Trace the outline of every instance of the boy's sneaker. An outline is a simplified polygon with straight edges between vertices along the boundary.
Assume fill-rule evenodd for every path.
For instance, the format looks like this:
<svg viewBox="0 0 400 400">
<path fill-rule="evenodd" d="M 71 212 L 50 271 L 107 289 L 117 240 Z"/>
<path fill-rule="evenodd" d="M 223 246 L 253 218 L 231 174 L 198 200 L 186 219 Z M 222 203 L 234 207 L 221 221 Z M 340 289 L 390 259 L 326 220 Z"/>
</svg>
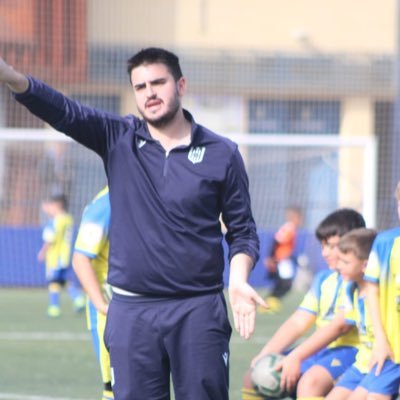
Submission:
<svg viewBox="0 0 400 400">
<path fill-rule="evenodd" d="M 47 313 L 47 315 L 51 318 L 56 318 L 60 316 L 61 312 L 61 310 L 59 306 L 51 305 L 52 306 L 48 306 Z"/>
<path fill-rule="evenodd" d="M 114 400 L 114 397 L 112 392 L 107 390 L 103 390 L 103 393 L 102 400 Z"/>
<path fill-rule="evenodd" d="M 85 297 L 83 296 L 79 296 L 75 298 L 73 302 L 74 307 L 74 311 L 77 313 L 83 312 L 85 308 Z"/>
<path fill-rule="evenodd" d="M 280 312 L 282 307 L 282 302 L 277 297 L 273 296 L 268 296 L 265 300 L 265 301 L 269 307 L 270 308 L 265 308 L 259 305 L 257 308 L 258 313 L 263 314 L 276 314 Z"/>
</svg>

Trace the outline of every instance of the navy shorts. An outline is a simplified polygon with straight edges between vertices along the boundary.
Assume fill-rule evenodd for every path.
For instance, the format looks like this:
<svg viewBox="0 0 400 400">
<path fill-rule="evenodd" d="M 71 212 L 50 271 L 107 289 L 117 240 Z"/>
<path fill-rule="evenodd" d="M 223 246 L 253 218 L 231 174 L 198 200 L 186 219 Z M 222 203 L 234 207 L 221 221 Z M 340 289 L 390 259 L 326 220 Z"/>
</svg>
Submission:
<svg viewBox="0 0 400 400">
<path fill-rule="evenodd" d="M 170 377 L 172 377 L 176 400 L 228 400 L 229 376 L 229 343 L 231 331 L 224 297 L 222 293 L 217 293 L 185 298 L 152 298 L 141 296 L 122 296 L 114 293 L 109 308 L 105 333 L 105 342 L 110 353 L 113 391 L 116 400 L 170 400 Z"/>
<path fill-rule="evenodd" d="M 66 284 L 67 278 L 68 268 L 49 268 L 46 272 L 46 276 L 48 283 L 57 283 L 61 285 L 62 286 Z"/>
</svg>

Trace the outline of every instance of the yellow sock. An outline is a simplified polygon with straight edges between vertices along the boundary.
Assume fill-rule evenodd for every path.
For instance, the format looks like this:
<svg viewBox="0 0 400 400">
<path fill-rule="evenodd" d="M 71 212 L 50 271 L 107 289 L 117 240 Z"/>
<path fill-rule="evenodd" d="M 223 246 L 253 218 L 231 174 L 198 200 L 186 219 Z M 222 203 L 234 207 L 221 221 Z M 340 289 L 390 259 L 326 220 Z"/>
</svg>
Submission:
<svg viewBox="0 0 400 400">
<path fill-rule="evenodd" d="M 314 396 L 312 397 L 297 397 L 297 400 L 323 400 L 324 398 L 325 397 Z"/>
<path fill-rule="evenodd" d="M 259 394 L 258 394 L 256 390 L 254 389 L 244 388 L 243 387 L 241 391 L 242 395 L 241 399 L 244 400 L 263 400 L 266 398 Z"/>
</svg>

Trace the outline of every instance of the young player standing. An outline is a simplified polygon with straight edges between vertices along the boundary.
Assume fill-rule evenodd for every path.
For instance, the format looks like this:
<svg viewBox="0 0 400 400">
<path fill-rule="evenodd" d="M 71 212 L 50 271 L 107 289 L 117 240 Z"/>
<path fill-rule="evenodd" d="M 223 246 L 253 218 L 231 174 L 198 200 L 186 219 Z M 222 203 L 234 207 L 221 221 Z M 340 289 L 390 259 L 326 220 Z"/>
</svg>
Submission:
<svg viewBox="0 0 400 400">
<path fill-rule="evenodd" d="M 338 301 L 342 283 L 342 279 L 336 269 L 339 254 L 337 246 L 341 237 L 346 233 L 356 228 L 365 227 L 365 222 L 363 218 L 357 211 L 350 209 L 339 209 L 328 215 L 319 225 L 316 230 L 316 235 L 322 246 L 322 254 L 329 268 L 319 273 L 314 279 L 311 287 L 296 311 L 281 325 L 272 337 L 252 361 L 251 366 L 264 356 L 271 353 L 287 353 L 296 342 L 312 329 L 314 325 L 318 328 L 322 327 L 330 323 L 338 309 Z M 282 386 L 292 393 L 302 373 L 302 381 L 298 388 L 297 399 L 317 398 L 328 393 L 333 386 L 334 382 L 354 360 L 358 338 L 356 329 L 351 329 L 326 348 L 301 363 L 284 363 L 281 376 Z M 242 400 L 264 400 L 252 386 L 250 379 L 250 371 L 245 374 Z"/>
<path fill-rule="evenodd" d="M 65 195 L 54 195 L 42 203 L 43 212 L 47 215 L 48 221 L 45 226 L 42 233 L 43 245 L 38 254 L 38 261 L 45 262 L 46 272 L 46 278 L 48 282 L 49 299 L 49 303 L 47 311 L 49 317 L 57 317 L 61 315 L 60 300 L 60 292 L 62 287 L 66 285 L 68 279 L 67 274 L 70 266 L 71 258 L 73 235 L 73 218 L 67 211 L 67 201 Z M 76 311 L 81 311 L 84 306 L 84 301 L 80 290 L 71 283 L 69 289 L 74 305 Z"/>
<path fill-rule="evenodd" d="M 248 276 L 258 257 L 259 242 L 251 210 L 247 175 L 237 145 L 196 123 L 190 113 L 182 108 L 181 101 L 187 86 L 176 55 L 164 49 L 148 48 L 137 53 L 128 62 L 128 72 L 138 109 L 143 119 L 132 116 L 123 118 L 87 107 L 62 95 L 40 81 L 17 72 L 0 59 L 0 80 L 14 92 L 16 99 L 43 120 L 99 154 L 104 163 L 109 183 L 112 214 L 110 230 L 109 282 L 113 288 L 113 295 L 108 312 L 105 339 L 109 349 L 114 380 L 113 390 L 116 400 L 151 399 L 166 400 L 170 398 L 170 373 L 174 384 L 175 399 L 228 400 L 230 326 L 222 290 L 224 261 L 220 215 L 226 227 L 230 264 L 229 295 L 235 326 L 242 337 L 249 338 L 254 329 L 256 305 L 266 303 L 247 282 Z"/>
<path fill-rule="evenodd" d="M 264 265 L 267 271 L 267 277 L 272 283 L 273 287 L 266 299 L 269 309 L 258 307 L 259 313 L 268 312 L 279 312 L 281 308 L 281 298 L 285 296 L 291 289 L 296 272 L 296 262 L 294 254 L 297 236 L 297 232 L 302 222 L 302 212 L 298 207 L 290 206 L 285 209 L 286 221 L 278 230 L 275 234 L 270 253 L 270 255 L 264 259 Z"/>
<path fill-rule="evenodd" d="M 110 207 L 108 186 L 98 193 L 96 197 L 86 207 L 83 213 L 75 245 L 73 257 L 73 267 L 88 297 L 87 308 L 87 324 L 92 336 L 92 340 L 97 358 L 100 365 L 101 375 L 104 386 L 102 400 L 111 400 L 114 398 L 112 393 L 111 380 L 110 358 L 103 340 L 109 301 L 111 296 L 111 288 L 109 288 L 107 282 L 109 246 L 109 229 L 111 212 Z"/>
</svg>

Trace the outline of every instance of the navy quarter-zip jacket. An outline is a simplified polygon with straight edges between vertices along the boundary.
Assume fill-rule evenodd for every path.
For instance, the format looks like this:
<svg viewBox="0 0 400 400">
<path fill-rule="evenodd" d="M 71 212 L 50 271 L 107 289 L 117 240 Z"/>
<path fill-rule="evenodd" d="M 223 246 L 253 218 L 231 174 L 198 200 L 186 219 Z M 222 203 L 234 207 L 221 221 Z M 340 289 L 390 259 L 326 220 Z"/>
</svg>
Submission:
<svg viewBox="0 0 400 400">
<path fill-rule="evenodd" d="M 229 259 L 239 253 L 246 253 L 256 262 L 258 258 L 259 241 L 251 211 L 247 176 L 237 145 L 230 140 L 218 135 L 195 123 L 191 115 L 185 110 L 184 115 L 192 124 L 191 142 L 189 146 L 180 146 L 166 153 L 158 141 L 153 140 L 144 121 L 134 116 L 121 117 L 90 108 L 70 99 L 33 77 L 28 77 L 30 85 L 27 91 L 21 94 L 14 94 L 15 98 L 33 113 L 54 127 L 95 152 L 102 158 L 109 183 L 111 208 L 109 271 L 108 281 L 112 285 L 128 291 L 151 296 L 186 296 L 216 291 L 223 289 L 223 274 L 224 262 L 221 227 L 219 218 L 221 214 L 228 231 L 226 237 L 229 248 Z"/>
</svg>

